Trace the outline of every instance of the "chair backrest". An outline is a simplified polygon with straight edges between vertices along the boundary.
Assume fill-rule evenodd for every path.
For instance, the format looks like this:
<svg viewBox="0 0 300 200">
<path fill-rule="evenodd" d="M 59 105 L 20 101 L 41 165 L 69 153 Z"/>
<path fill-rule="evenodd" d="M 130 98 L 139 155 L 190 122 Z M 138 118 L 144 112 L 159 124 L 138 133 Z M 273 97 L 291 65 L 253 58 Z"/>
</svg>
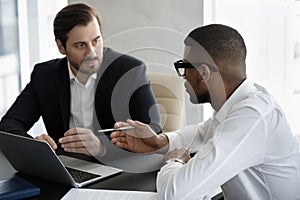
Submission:
<svg viewBox="0 0 300 200">
<path fill-rule="evenodd" d="M 151 83 L 151 86 L 157 102 L 158 106 L 160 110 L 161 122 L 163 132 L 168 132 L 176 130 L 181 127 L 184 123 L 184 83 L 183 79 L 174 74 L 152 73 L 148 73 L 148 77 Z"/>
</svg>

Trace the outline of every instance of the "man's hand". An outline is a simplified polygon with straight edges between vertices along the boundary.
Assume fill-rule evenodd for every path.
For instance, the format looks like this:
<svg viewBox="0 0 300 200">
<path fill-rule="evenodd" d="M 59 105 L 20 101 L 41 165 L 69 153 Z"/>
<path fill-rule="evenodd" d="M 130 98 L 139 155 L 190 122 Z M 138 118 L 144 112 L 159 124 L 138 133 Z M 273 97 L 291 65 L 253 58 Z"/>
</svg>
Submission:
<svg viewBox="0 0 300 200">
<path fill-rule="evenodd" d="M 188 149 L 184 148 L 178 149 L 177 148 L 165 155 L 165 161 L 169 160 L 173 158 L 177 158 L 181 160 L 185 163 L 187 163 L 190 159 L 190 153 Z"/>
<path fill-rule="evenodd" d="M 116 131 L 111 133 L 110 136 L 112 143 L 121 148 L 127 149 L 127 150 L 139 153 L 152 153 L 165 150 L 168 146 L 168 140 L 166 136 L 167 135 L 162 134 L 158 135 L 151 129 L 149 125 L 142 123 L 138 121 L 127 120 L 127 123 L 121 122 L 117 122 L 114 126 L 114 128 L 117 128 L 126 126 L 130 126 L 135 127 L 134 129 L 123 131 Z"/>
<path fill-rule="evenodd" d="M 80 153 L 87 155 L 98 156 L 103 154 L 105 150 L 101 142 L 90 129 L 82 128 L 73 128 L 64 133 L 64 137 L 59 139 L 59 143 L 60 143 L 62 148 L 67 152 Z"/>
<path fill-rule="evenodd" d="M 57 145 L 53 139 L 48 135 L 47 134 L 43 134 L 34 138 L 37 140 L 42 141 L 48 143 L 53 150 L 56 150 L 57 149 Z"/>
</svg>

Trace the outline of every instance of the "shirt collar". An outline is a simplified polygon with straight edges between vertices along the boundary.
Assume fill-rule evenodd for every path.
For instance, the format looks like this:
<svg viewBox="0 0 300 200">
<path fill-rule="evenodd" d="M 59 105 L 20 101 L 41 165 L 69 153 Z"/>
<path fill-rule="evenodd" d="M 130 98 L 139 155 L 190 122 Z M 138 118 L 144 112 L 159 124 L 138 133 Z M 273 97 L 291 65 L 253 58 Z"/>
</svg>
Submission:
<svg viewBox="0 0 300 200">
<path fill-rule="evenodd" d="M 246 98 L 249 94 L 250 93 L 255 90 L 254 84 L 250 81 L 246 79 L 232 94 L 224 103 L 219 111 L 214 113 L 215 118 L 219 121 L 223 121 L 232 107 L 233 106 L 241 101 Z"/>
</svg>

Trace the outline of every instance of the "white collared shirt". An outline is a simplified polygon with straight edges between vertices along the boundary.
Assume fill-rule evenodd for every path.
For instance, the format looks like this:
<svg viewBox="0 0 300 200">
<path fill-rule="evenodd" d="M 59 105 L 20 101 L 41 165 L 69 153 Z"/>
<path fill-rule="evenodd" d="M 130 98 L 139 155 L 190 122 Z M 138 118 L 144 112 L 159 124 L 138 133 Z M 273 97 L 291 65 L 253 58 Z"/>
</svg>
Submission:
<svg viewBox="0 0 300 200">
<path fill-rule="evenodd" d="M 93 126 L 93 119 L 94 105 L 95 89 L 97 74 L 95 73 L 91 75 L 85 85 L 79 82 L 79 80 L 74 75 L 72 71 L 71 70 L 70 65 L 68 62 L 68 67 L 70 79 L 71 102 L 69 129 L 70 128 L 76 127 L 87 128 L 93 131 L 94 127 Z"/>
<path fill-rule="evenodd" d="M 234 200 L 242 200 L 246 199 L 253 200 L 291 200 L 300 199 L 300 158 L 298 144 L 292 133 L 282 110 L 274 100 L 263 88 L 252 83 L 246 79 L 237 89 L 225 103 L 219 111 L 206 121 L 197 125 L 189 126 L 174 132 L 167 133 L 170 142 L 169 151 L 178 148 L 188 147 L 193 151 L 198 151 L 195 155 L 187 164 L 183 165 L 177 162 L 172 162 L 163 166 L 158 174 L 157 181 L 157 191 L 167 199 L 186 199 L 190 200 L 195 199 L 203 199 L 210 198 L 209 194 L 221 186 L 225 199 Z"/>
</svg>

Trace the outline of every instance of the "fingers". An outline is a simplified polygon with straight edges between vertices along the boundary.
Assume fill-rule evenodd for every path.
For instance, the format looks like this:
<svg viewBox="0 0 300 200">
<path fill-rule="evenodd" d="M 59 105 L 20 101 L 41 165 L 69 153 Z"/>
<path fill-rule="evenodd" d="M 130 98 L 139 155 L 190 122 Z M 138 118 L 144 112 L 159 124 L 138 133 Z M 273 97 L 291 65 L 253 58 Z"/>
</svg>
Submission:
<svg viewBox="0 0 300 200">
<path fill-rule="evenodd" d="M 63 144 L 64 143 L 77 142 L 79 141 L 92 140 L 97 138 L 91 130 L 84 128 L 76 128 L 78 127 L 70 129 L 64 133 L 64 137 L 59 139 L 59 143 Z"/>
<path fill-rule="evenodd" d="M 56 142 L 48 135 L 47 134 L 43 134 L 34 138 L 40 141 L 42 141 L 48 143 L 53 150 L 56 150 L 57 148 Z"/>
<path fill-rule="evenodd" d="M 81 140 L 79 136 L 79 129 L 77 128 L 73 128 L 71 129 L 70 129 L 64 133 L 64 137 L 63 137 L 59 139 L 59 143 L 62 144 L 61 146 L 63 147 L 63 144 L 74 142 L 82 141 Z"/>
<path fill-rule="evenodd" d="M 67 136 L 66 136 L 62 138 L 59 139 L 59 143 L 62 144 L 70 143 L 75 142 L 81 141 L 81 137 L 78 135 L 69 135 Z"/>
<path fill-rule="evenodd" d="M 120 141 L 125 139 L 120 137 L 125 137 L 126 135 L 126 131 L 115 131 L 111 133 L 110 136 L 112 143 L 120 142 L 122 142 Z M 122 127 L 129 126 L 128 123 L 122 122 L 117 122 L 114 124 L 114 128 L 116 129 Z"/>
<path fill-rule="evenodd" d="M 124 137 L 126 134 L 126 132 L 124 131 L 115 131 L 111 133 L 110 136 L 111 139 L 120 137 Z"/>
<path fill-rule="evenodd" d="M 126 142 L 126 133 L 125 133 L 122 131 L 118 131 L 114 132 L 110 135 L 111 141 L 114 145 L 115 144 L 118 142 L 122 143 Z"/>
<path fill-rule="evenodd" d="M 73 141 L 74 142 L 63 143 L 62 142 L 61 147 L 65 149 L 70 148 L 82 148 L 86 146 L 80 141 L 75 142 Z"/>
<path fill-rule="evenodd" d="M 116 131 L 110 134 L 111 142 L 116 145 L 116 146 L 120 148 L 126 149 L 130 148 L 129 147 L 127 140 L 129 136 L 130 137 L 125 131 Z"/>
<path fill-rule="evenodd" d="M 122 127 L 128 126 L 128 124 L 124 122 L 116 122 L 114 125 L 115 130 L 116 129 Z"/>
<path fill-rule="evenodd" d="M 88 134 L 92 133 L 91 130 L 85 128 L 81 128 L 75 127 L 76 128 L 72 128 L 65 132 L 64 135 L 65 136 L 75 135 L 80 134 Z"/>
<path fill-rule="evenodd" d="M 127 143 L 117 142 L 116 141 L 115 145 L 120 148 L 127 149 L 128 149 L 128 144 Z"/>
<path fill-rule="evenodd" d="M 129 125 L 135 127 L 144 127 L 148 125 L 141 122 L 137 121 L 130 120 L 132 119 L 127 119 L 128 126 Z"/>
<path fill-rule="evenodd" d="M 136 128 L 124 131 L 115 131 L 110 134 L 111 142 L 117 146 L 131 151 L 138 152 L 153 152 L 157 146 L 156 141 L 157 143 L 157 135 L 150 127 L 150 126 L 141 122 L 128 119 L 127 123 L 121 122 L 116 123 L 116 124 L 115 128 L 119 128 L 116 126 L 122 126 L 126 125 L 127 126 L 129 125 Z"/>
<path fill-rule="evenodd" d="M 87 149 L 85 145 L 81 142 L 69 142 L 71 143 L 67 143 L 61 144 L 61 146 L 64 150 L 68 152 L 79 153 L 83 153 L 87 155 L 91 155 L 90 154 Z"/>
<path fill-rule="evenodd" d="M 73 128 L 65 132 L 64 137 L 60 138 L 59 142 L 64 150 L 68 152 L 78 153 L 82 153 L 88 155 L 95 155 L 103 153 L 106 149 L 102 146 L 101 142 L 90 129 L 82 128 Z"/>
<path fill-rule="evenodd" d="M 63 149 L 67 152 L 75 153 L 79 153 L 87 155 L 91 155 L 91 153 L 84 147 L 80 148 L 65 148 Z"/>
<path fill-rule="evenodd" d="M 133 134 L 134 132 L 134 135 L 131 135 L 140 138 L 150 138 L 157 135 L 151 128 L 149 125 L 138 121 L 135 121 L 128 119 L 127 122 L 129 125 L 135 127 L 134 131 L 133 132 L 129 131 L 128 130 L 128 134 Z"/>
<path fill-rule="evenodd" d="M 72 142 L 61 144 L 61 146 L 66 152 L 81 153 L 88 155 L 91 155 L 96 156 L 101 154 L 101 155 L 105 152 L 105 148 L 102 146 L 100 141 L 98 140 L 96 141 L 92 141 L 80 142 L 82 141 L 76 142 Z"/>
</svg>

